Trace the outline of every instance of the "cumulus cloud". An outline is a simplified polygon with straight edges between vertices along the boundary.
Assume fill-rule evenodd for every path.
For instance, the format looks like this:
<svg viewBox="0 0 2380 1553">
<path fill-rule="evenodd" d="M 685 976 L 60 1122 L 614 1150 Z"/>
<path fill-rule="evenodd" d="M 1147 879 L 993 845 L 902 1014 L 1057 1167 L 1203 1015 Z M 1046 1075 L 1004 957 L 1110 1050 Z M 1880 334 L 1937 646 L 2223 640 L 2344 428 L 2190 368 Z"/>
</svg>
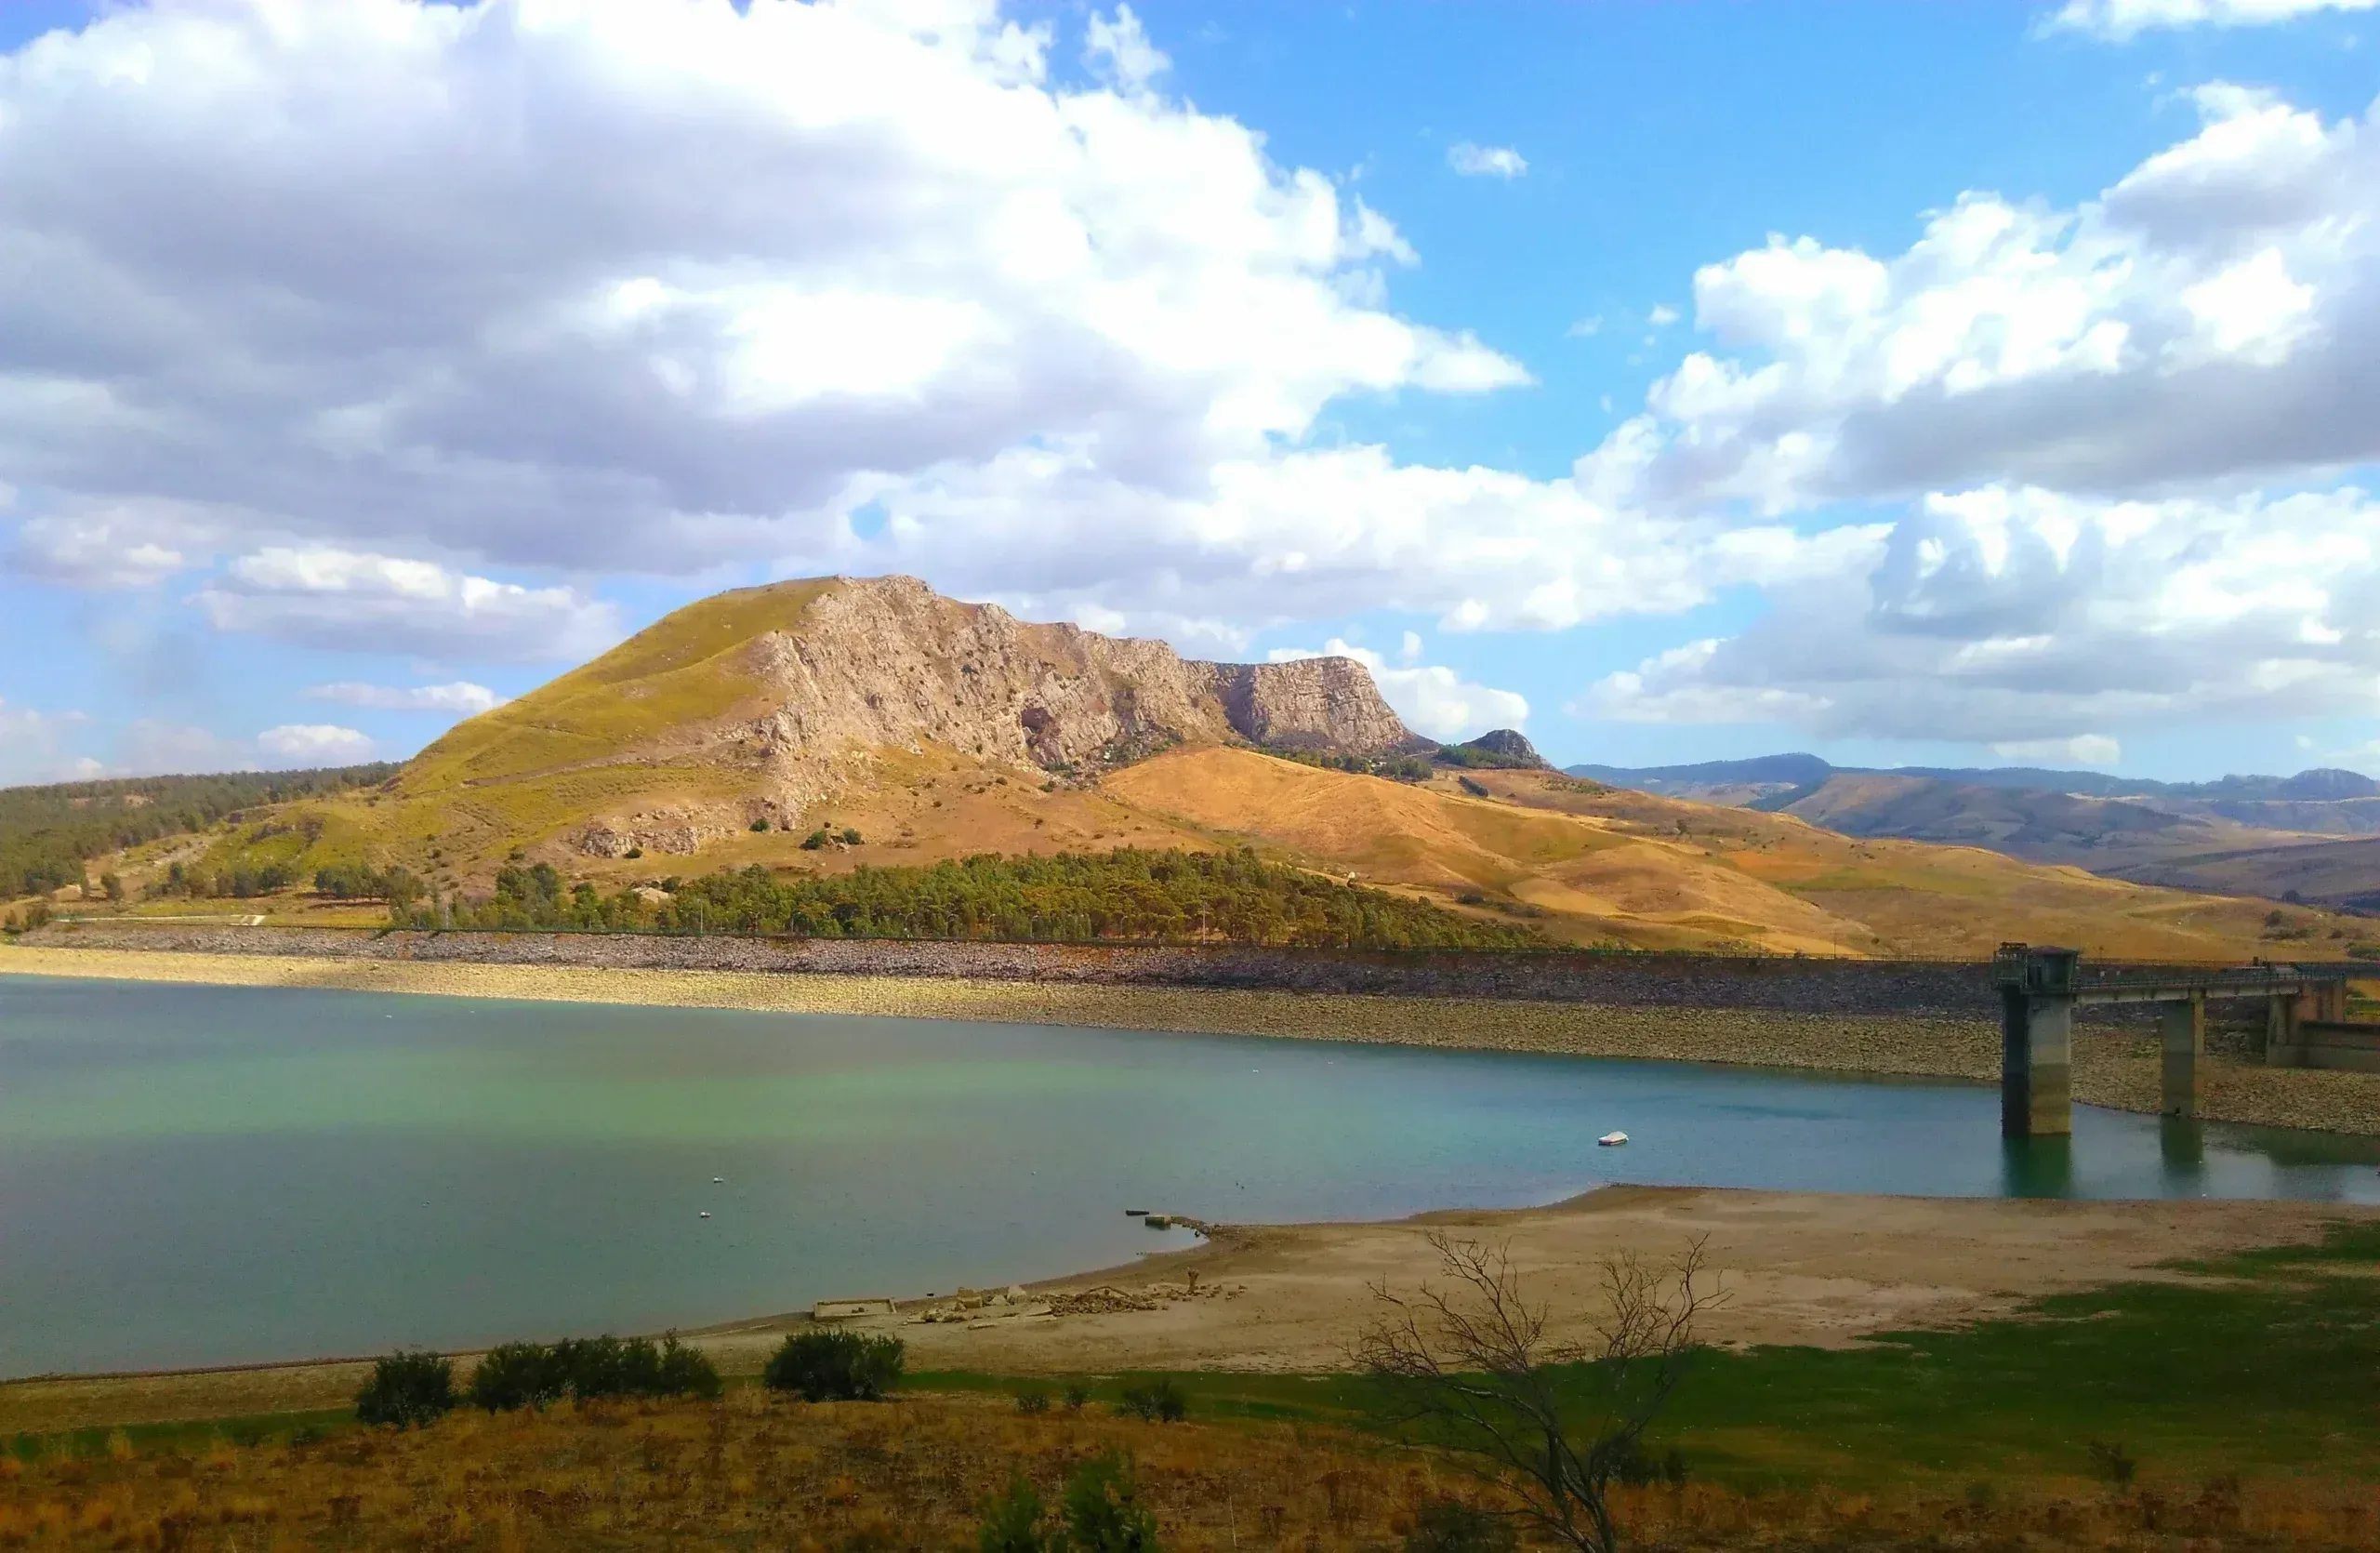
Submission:
<svg viewBox="0 0 2380 1553">
<path fill-rule="evenodd" d="M 2114 730 L 2185 720 L 2236 721 L 2380 714 L 2380 506 L 2356 489 L 2266 498 L 2110 502 L 2032 489 L 1989 487 L 1919 502 L 1890 532 L 1872 568 L 1785 591 L 1771 613 L 1738 637 L 1694 642 L 1598 681 L 1575 709 L 1587 715 L 1646 722 L 1775 721 L 1820 736 L 1991 742 L 2003 750 L 2056 744 L 2081 761 L 2115 752 Z"/>
<path fill-rule="evenodd" d="M 434 711 L 471 716 L 492 710 L 508 700 L 485 686 L 468 682 L 410 687 L 389 687 L 352 682 L 340 682 L 310 687 L 306 694 L 312 698 L 374 710 Z"/>
<path fill-rule="evenodd" d="M 1523 728 L 1529 713 L 1528 702 L 1519 694 L 1463 680 L 1449 667 L 1415 665 L 1420 646 L 1418 636 L 1408 632 L 1402 657 L 1408 667 L 1392 667 L 1380 653 L 1332 637 L 1322 649 L 1275 649 L 1269 660 L 1282 662 L 1321 657 L 1347 657 L 1364 664 L 1383 697 L 1411 729 L 1440 741 L 1458 741 L 1497 727 Z"/>
<path fill-rule="evenodd" d="M 2200 26 L 2236 27 L 2275 24 L 2323 11 L 2360 11 L 2372 8 L 2379 0 L 2069 0 L 2045 20 L 2046 31 L 2074 30 L 2116 42 L 2127 42 L 2144 31 Z"/>
<path fill-rule="evenodd" d="M 156 498 L 77 501 L 22 520 L 17 527 L 15 544 L 5 559 L 8 569 L 23 576 L 78 588 L 118 589 L 152 586 L 205 558 L 201 551 L 223 527 L 219 517 L 198 504 Z"/>
<path fill-rule="evenodd" d="M 531 588 L 456 572 L 432 563 L 321 547 L 272 547 L 235 560 L 224 574 L 192 598 L 218 630 L 263 635 L 298 644 L 337 650 L 408 653 L 434 659 L 573 660 L 590 656 L 617 641 L 621 633 L 614 608 L 568 588 Z"/>
<path fill-rule="evenodd" d="M 2068 212 L 1971 192 L 1933 216 L 1912 247 L 1888 259 L 1784 236 L 1697 272 L 1696 319 L 1730 354 L 1694 352 L 1653 389 L 1646 406 L 1578 466 L 1581 484 L 1609 503 L 1687 510 L 1732 504 L 1769 512 L 1997 482 L 2115 497 L 2155 495 L 2209 483 L 2308 478 L 2380 455 L 2380 135 L 2372 117 L 2331 123 L 2267 94 L 2217 84 L 2194 94 L 2202 123 L 2196 136 L 2143 162 L 2093 201 Z"/>
<path fill-rule="evenodd" d="M 1052 76 L 1053 29 L 1006 21 L 990 0 L 562 0 L 319 5 L 218 1 L 116 8 L 22 48 L 0 73 L 0 249 L 13 276 L 0 335 L 0 469 L 70 503 L 177 501 L 237 516 L 218 548 L 441 554 L 466 564 L 692 575 L 724 564 L 840 562 L 853 511 L 879 487 L 961 489 L 1052 449 L 1150 505 L 1211 500 L 1213 471 L 1302 439 L 1327 404 L 1349 393 L 1484 392 L 1528 380 L 1521 365 L 1474 338 L 1389 312 L 1383 276 L 1417 257 L 1390 220 L 1318 172 L 1271 162 L 1257 131 L 1162 95 L 1163 55 L 1128 7 L 1092 15 L 1080 41 L 1091 84 Z M 212 590 L 226 624 L 354 644 L 357 637 L 265 588 Z M 146 580 L 198 551 L 198 537 L 165 528 L 130 563 L 82 565 L 91 581 Z M 932 575 L 946 587 L 985 592 L 990 545 L 945 551 Z M 1036 525 L 1028 550 L 1045 561 L 1100 547 L 1096 528 Z M 65 572 L 112 540 L 30 543 Z M 1253 549 L 1210 563 L 1243 597 Z"/>
<path fill-rule="evenodd" d="M 1514 148 L 1482 146 L 1463 140 L 1450 147 L 1448 155 L 1448 166 L 1458 174 L 1464 177 L 1490 177 L 1509 180 L 1521 177 L 1527 172 L 1528 164 Z"/>
<path fill-rule="evenodd" d="M 271 763 L 296 767 L 356 763 L 371 760 L 374 750 L 373 740 L 358 730 L 332 724 L 286 724 L 267 729 L 258 736 L 257 746 Z"/>
<path fill-rule="evenodd" d="M 79 712 L 48 713 L 0 699 L 0 787 L 73 779 L 84 774 L 80 763 L 68 754 L 68 742 L 88 721 Z"/>
</svg>

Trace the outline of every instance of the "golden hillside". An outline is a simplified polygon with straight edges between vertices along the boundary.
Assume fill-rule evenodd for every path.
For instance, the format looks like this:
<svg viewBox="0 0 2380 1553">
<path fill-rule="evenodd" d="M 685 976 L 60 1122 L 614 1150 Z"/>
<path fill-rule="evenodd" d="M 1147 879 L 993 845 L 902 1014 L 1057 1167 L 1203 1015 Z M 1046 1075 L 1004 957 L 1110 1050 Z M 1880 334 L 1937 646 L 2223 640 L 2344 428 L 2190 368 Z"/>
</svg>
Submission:
<svg viewBox="0 0 2380 1553">
<path fill-rule="evenodd" d="M 1395 753 L 1413 744 L 1357 665 L 1336 660 L 1255 669 L 1183 661 L 1161 644 L 1119 641 L 942 598 L 909 579 L 821 579 L 727 593 L 680 611 L 592 663 L 449 732 L 378 790 L 252 813 L 205 843 L 152 846 L 131 861 L 134 883 L 170 861 L 286 866 L 302 880 L 327 864 L 402 865 L 445 891 L 482 892 L 508 862 L 541 862 L 609 889 L 747 866 L 833 870 L 993 853 L 1251 845 L 1276 859 L 1586 944 L 1837 955 L 1983 957 L 2003 939 L 2074 944 L 2097 957 L 2231 961 L 2341 953 L 2348 932 L 2342 918 L 2249 902 L 2127 883 L 1969 847 L 1846 837 L 1795 818 L 1603 788 L 1547 771 L 1444 771 L 1419 784 L 1321 768 L 1251 749 L 1250 734 L 1319 749 Z M 859 845 L 802 846 L 818 828 L 858 832 Z M 333 909 L 284 896 L 269 909 L 320 917 Z"/>
</svg>

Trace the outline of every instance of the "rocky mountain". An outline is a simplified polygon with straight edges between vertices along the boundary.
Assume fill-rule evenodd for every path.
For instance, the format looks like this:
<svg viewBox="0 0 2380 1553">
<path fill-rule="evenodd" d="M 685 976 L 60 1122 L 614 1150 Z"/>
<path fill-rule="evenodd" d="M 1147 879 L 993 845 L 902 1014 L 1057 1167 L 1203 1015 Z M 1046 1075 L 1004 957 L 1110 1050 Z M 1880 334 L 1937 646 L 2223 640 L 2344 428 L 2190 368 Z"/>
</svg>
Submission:
<svg viewBox="0 0 2380 1553">
<path fill-rule="evenodd" d="M 582 847 L 593 855 L 693 851 L 702 838 L 761 823 L 785 826 L 866 776 L 887 750 L 921 754 L 927 748 L 1070 784 L 1179 743 L 1233 743 L 1373 757 L 1434 750 L 1387 707 L 1362 664 L 1336 657 L 1252 665 L 1185 659 L 1161 642 L 1106 637 L 1071 625 L 1024 623 L 998 607 L 946 599 L 913 577 L 799 580 L 724 593 L 680 610 L 575 671 L 453 730 L 407 765 L 397 789 L 409 796 L 565 781 L 602 787 L 634 770 L 677 770 L 696 789 L 656 805 L 641 785 L 586 816 Z"/>
</svg>

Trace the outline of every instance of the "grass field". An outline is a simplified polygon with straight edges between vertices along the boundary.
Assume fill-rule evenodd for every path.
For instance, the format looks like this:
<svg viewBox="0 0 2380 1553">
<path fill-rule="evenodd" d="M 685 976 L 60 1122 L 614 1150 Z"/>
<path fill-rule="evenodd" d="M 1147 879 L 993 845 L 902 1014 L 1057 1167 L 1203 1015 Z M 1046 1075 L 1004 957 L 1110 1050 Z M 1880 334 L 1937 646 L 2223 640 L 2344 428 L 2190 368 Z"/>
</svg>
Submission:
<svg viewBox="0 0 2380 1553">
<path fill-rule="evenodd" d="M 1497 1501 L 1449 1459 L 1408 1446 L 1377 1418 L 1367 1383 L 1356 1377 L 1183 1375 L 1190 1423 L 1138 1424 L 1111 1405 L 1134 1376 L 1098 1377 L 1086 1408 L 1024 1414 L 1012 1397 L 1053 1383 L 948 1374 L 917 1375 L 895 1404 L 803 1406 L 738 1385 L 724 1402 L 564 1405 L 544 1415 L 460 1414 L 414 1435 L 365 1430 L 329 1414 L 18 1438 L 0 1458 L 0 1546 L 52 1547 L 933 1547 L 971 1545 L 978 1506 L 1019 1471 L 1051 1490 L 1080 1461 L 1111 1449 L 1130 1455 L 1171 1547 L 1355 1548 L 1395 1545 L 1425 1502 L 1448 1494 Z M 1959 1331 L 1896 1334 L 1850 1350 L 1773 1348 L 1704 1355 L 1657 1435 L 1688 1462 L 1688 1483 L 1626 1491 L 1621 1510 L 1642 1545 L 1677 1546 L 2380 1547 L 2380 1228 L 2337 1228 L 2324 1244 L 2171 1267 L 2162 1278 L 2054 1298 Z"/>
</svg>

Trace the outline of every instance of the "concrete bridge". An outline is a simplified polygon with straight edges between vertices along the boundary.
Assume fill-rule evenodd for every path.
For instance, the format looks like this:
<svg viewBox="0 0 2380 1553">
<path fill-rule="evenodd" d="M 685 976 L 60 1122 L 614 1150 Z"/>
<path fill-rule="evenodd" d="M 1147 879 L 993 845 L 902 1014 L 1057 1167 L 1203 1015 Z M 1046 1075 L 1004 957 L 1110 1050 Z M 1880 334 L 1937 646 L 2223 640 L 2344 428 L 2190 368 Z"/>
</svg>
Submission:
<svg viewBox="0 0 2380 1553">
<path fill-rule="evenodd" d="M 2200 1109 L 2203 1071 L 2205 1004 L 2211 1000 L 2263 999 L 2267 1004 L 2268 1060 L 2307 1062 L 2307 1038 L 2312 1029 L 2334 1029 L 2344 1024 L 2347 968 L 2268 964 L 2200 973 L 2113 973 L 2085 977 L 2079 950 L 2004 943 L 1993 958 L 1994 977 L 2003 1000 L 2003 1133 L 2005 1137 L 2063 1136 L 2071 1133 L 2069 1091 L 2072 1013 L 2079 1006 L 2155 1002 L 2162 1007 L 2162 1111 L 2170 1116 L 2195 1118 Z"/>
</svg>

